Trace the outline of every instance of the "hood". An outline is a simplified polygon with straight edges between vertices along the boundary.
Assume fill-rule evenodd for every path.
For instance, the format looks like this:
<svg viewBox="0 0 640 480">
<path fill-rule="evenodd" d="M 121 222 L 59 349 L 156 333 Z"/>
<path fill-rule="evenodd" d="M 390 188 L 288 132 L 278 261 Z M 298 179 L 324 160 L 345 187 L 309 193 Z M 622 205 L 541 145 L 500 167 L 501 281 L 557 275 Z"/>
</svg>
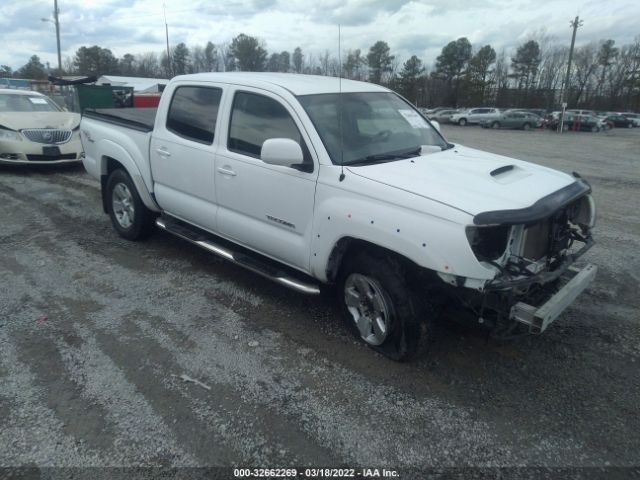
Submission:
<svg viewBox="0 0 640 480">
<path fill-rule="evenodd" d="M 77 113 L 67 112 L 2 112 L 0 115 L 0 125 L 9 129 L 15 130 L 19 130 L 31 128 L 44 128 L 67 129 L 71 130 L 79 126 L 81 116 Z"/>
<path fill-rule="evenodd" d="M 374 165 L 347 167 L 352 173 L 389 186 L 445 204 L 473 215 L 486 211 L 520 209 L 532 206 L 536 201 L 574 182 L 574 178 L 556 170 L 494 154 L 456 145 L 454 148 L 409 159 Z"/>
</svg>

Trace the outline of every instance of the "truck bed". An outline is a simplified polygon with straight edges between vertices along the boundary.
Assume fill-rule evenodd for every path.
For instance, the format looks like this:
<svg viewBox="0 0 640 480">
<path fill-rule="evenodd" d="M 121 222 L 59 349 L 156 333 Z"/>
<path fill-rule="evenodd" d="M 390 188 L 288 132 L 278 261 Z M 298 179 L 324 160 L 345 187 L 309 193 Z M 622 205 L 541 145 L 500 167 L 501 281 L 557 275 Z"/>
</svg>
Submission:
<svg viewBox="0 0 640 480">
<path fill-rule="evenodd" d="M 133 129 L 144 132 L 149 132 L 153 131 L 156 116 L 157 108 L 114 108 L 110 109 L 85 109 L 83 116 L 124 127 Z"/>
</svg>

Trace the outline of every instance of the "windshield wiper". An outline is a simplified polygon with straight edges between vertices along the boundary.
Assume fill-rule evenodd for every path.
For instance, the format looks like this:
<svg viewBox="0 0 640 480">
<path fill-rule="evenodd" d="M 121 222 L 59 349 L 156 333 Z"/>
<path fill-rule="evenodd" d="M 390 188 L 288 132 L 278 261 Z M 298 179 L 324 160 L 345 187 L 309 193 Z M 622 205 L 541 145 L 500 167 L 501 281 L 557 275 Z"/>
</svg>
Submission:
<svg viewBox="0 0 640 480">
<path fill-rule="evenodd" d="M 421 151 L 421 147 L 414 147 L 408 150 L 407 150 L 370 155 L 345 164 L 348 166 L 367 165 L 379 163 L 383 163 L 395 160 L 404 159 L 419 156 Z"/>
</svg>

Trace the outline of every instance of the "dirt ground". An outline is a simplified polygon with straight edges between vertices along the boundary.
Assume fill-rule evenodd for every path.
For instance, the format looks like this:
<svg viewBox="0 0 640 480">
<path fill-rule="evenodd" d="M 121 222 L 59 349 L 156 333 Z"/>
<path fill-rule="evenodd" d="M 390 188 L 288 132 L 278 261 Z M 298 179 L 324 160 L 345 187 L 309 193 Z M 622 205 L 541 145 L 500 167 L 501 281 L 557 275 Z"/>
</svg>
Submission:
<svg viewBox="0 0 640 480">
<path fill-rule="evenodd" d="M 559 467 L 627 467 L 640 465 L 640 254 L 640 130 L 564 134 L 489 130 L 443 126 L 448 140 L 580 174 L 591 182 L 599 210 L 595 246 L 584 259 L 600 268 L 596 282 L 545 334 L 500 344 L 475 327 L 439 323 L 427 355 L 410 364 L 396 364 L 354 341 L 329 298 L 298 295 L 160 231 L 141 244 L 120 239 L 101 210 L 99 188 L 80 168 L 0 168 L 0 466 L 335 466 L 394 468 L 530 466 Z"/>
</svg>

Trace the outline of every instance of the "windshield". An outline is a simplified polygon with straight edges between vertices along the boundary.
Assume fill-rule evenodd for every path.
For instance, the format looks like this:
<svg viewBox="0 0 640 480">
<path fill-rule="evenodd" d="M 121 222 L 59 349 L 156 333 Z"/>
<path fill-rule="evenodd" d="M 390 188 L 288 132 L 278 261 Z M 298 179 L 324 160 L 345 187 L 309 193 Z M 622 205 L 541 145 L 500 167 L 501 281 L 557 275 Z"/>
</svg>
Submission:
<svg viewBox="0 0 640 480">
<path fill-rule="evenodd" d="M 418 111 L 394 93 L 388 92 L 368 93 L 346 93 L 338 94 L 323 94 L 299 96 L 299 100 L 314 124 L 334 164 L 354 165 L 369 159 L 373 161 L 386 161 L 418 155 L 422 145 L 437 146 L 445 150 L 449 145 Z M 342 110 L 342 123 L 337 113 Z"/>
<path fill-rule="evenodd" d="M 60 111 L 59 107 L 52 101 L 45 96 L 35 95 L 7 94 L 0 94 L 0 112 L 56 112 Z"/>
</svg>

